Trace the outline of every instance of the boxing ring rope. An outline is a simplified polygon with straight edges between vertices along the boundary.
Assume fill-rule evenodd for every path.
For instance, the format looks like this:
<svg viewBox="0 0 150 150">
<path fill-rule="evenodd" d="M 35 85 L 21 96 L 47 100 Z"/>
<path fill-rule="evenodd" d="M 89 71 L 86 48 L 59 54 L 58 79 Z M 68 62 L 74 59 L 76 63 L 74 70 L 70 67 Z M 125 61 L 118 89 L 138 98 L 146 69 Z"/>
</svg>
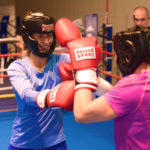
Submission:
<svg viewBox="0 0 150 150">
<path fill-rule="evenodd" d="M 5 63 L 4 58 L 5 57 L 9 57 L 10 55 L 11 54 L 0 54 L 1 60 L 1 64 L 0 68 L 1 70 L 0 71 L 0 75 L 3 75 L 3 72 L 5 72 L 4 65 L 4 61 Z M 18 42 L 17 38 L 15 37 L 11 37 L 13 38 L 0 38 L 0 43 L 5 43 L 8 42 L 6 43 L 14 42 Z M 4 79 L 0 78 L 0 84 L 3 84 L 3 80 Z M 13 55 L 10 56 L 14 57 L 13 56 Z M 16 53 L 16 55 L 17 55 L 17 54 Z"/>
<path fill-rule="evenodd" d="M 21 53 L 14 53 L 10 54 L 0 54 L 0 57 L 4 57 L 2 58 L 7 57 L 14 57 L 21 56 L 23 54 Z"/>
<path fill-rule="evenodd" d="M 15 37 L 12 37 L 8 38 L 0 38 L 0 43 L 5 43 L 8 42 L 6 43 L 13 42 L 18 42 L 17 38 Z"/>
<path fill-rule="evenodd" d="M 6 72 L 8 70 L 6 69 L 1 69 L 0 72 Z"/>
<path fill-rule="evenodd" d="M 13 53 L 11 54 L 0 54 L 1 59 L 5 57 L 21 56 L 23 54 L 21 53 Z M 112 75 L 106 71 L 99 70 L 99 72 L 103 73 L 109 76 L 111 76 L 117 79 L 121 79 L 121 77 L 114 75 Z M 102 52 L 108 55 L 116 56 L 116 54 L 106 51 L 104 51 Z M 58 52 L 59 53 L 63 53 L 64 52 L 69 53 L 65 50 L 61 51 L 63 50 L 57 50 L 56 48 L 56 54 Z M 1 75 L 0 74 L 0 78 L 6 78 L 9 76 L 7 75 L 3 75 L 5 74 Z M 7 68 L 6 70 L 3 66 L 2 69 L 0 71 L 1 72 L 7 71 Z"/>
<path fill-rule="evenodd" d="M 104 71 L 99 69 L 98 72 L 99 72 L 106 75 L 114 78 L 118 80 L 122 79 L 122 77 L 112 74 L 106 71 Z M 68 50 L 66 49 L 62 50 L 62 48 L 58 48 L 57 50 L 57 47 L 55 52 L 61 53 L 66 52 L 64 53 L 68 53 Z M 114 53 L 113 53 L 103 50 L 103 53 L 108 55 L 115 56 L 117 55 Z"/>
<path fill-rule="evenodd" d="M 17 56 L 15 57 L 23 55 L 20 53 L 15 53 L 13 54 L 0 54 L 1 61 L 0 74 L 0 78 L 1 76 L 0 80 L 0 84 L 3 84 L 3 81 L 2 76 L 3 78 L 8 77 L 2 73 L 7 71 L 8 70 L 4 68 L 4 64 L 5 62 L 4 58 L 7 57 L 12 57 Z M 3 40 L 2 39 L 2 41 L 3 41 Z"/>
<path fill-rule="evenodd" d="M 104 74 L 108 76 L 110 76 L 114 78 L 119 80 L 123 78 L 122 77 L 112 74 L 106 71 L 100 70 L 98 70 L 99 72 Z"/>
<path fill-rule="evenodd" d="M 15 94 L 2 94 L 4 95 L 0 95 L 0 99 L 3 98 L 10 98 L 15 97 Z"/>
<path fill-rule="evenodd" d="M 9 76 L 7 75 L 0 75 L 1 78 L 7 78 Z"/>
<path fill-rule="evenodd" d="M 8 69 L 4 68 L 4 61 L 5 63 L 4 58 L 7 57 L 17 57 L 22 55 L 22 53 L 12 53 L 10 54 L 0 54 L 1 63 L 0 74 L 0 84 L 3 84 L 3 80 L 1 79 L 6 78 L 8 78 L 8 75 L 6 74 L 3 73 L 7 71 L 7 70 Z M 114 78 L 118 80 L 122 79 L 121 78 L 120 76 L 114 75 L 106 71 L 100 70 L 97 71 L 99 72 L 106 75 Z M 14 38 L 4 38 L 0 39 L 0 43 L 9 42 L 17 42 L 17 40 L 14 36 Z M 56 53 L 68 53 L 68 49 L 66 48 L 56 47 L 55 52 Z M 13 94 L 2 94 L 4 95 L 0 95 L 0 99 L 3 98 L 7 98 L 11 97 L 12 98 L 16 96 Z M 117 55 L 114 53 L 113 53 L 103 50 L 103 53 L 108 55 L 115 56 Z M 0 91 L 9 90 L 13 89 L 12 88 L 11 86 L 9 87 L 4 87 L 0 88 Z"/>
<path fill-rule="evenodd" d="M 13 89 L 12 88 L 11 86 L 9 87 L 4 87 L 0 88 L 0 91 L 9 90 Z"/>
</svg>

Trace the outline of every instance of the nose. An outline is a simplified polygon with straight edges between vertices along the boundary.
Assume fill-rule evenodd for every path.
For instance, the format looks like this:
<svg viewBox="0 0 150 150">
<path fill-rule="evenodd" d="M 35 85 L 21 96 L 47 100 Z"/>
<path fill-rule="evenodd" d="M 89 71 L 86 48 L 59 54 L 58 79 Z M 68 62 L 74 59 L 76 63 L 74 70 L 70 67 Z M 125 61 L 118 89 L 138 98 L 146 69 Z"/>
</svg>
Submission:
<svg viewBox="0 0 150 150">
<path fill-rule="evenodd" d="M 138 22 L 137 20 L 137 25 L 142 25 L 142 21 L 140 19 Z"/>
<path fill-rule="evenodd" d="M 44 45 L 45 44 L 49 44 L 52 43 L 53 39 L 53 38 L 48 37 L 44 37 L 43 40 Z"/>
<path fill-rule="evenodd" d="M 44 43 L 49 43 L 50 39 L 48 37 L 44 37 L 43 40 Z"/>
</svg>

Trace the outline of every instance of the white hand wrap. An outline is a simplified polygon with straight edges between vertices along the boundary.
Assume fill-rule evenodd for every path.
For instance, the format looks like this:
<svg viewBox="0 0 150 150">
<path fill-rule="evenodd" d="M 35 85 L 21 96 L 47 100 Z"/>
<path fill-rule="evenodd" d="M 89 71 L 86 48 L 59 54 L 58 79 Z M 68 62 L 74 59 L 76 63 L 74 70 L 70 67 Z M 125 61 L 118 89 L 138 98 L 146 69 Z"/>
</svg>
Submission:
<svg viewBox="0 0 150 150">
<path fill-rule="evenodd" d="M 51 90 L 47 89 L 45 90 L 44 90 L 38 93 L 37 97 L 36 98 L 36 102 L 39 107 L 43 109 L 44 108 L 46 107 L 46 99 L 47 93 Z"/>
<path fill-rule="evenodd" d="M 95 68 L 86 68 L 88 69 L 81 70 L 77 70 L 75 74 L 75 78 L 76 82 L 75 90 L 82 88 L 87 88 L 93 90 L 91 91 L 96 91 L 96 88 L 98 83 L 97 79 L 96 70 Z"/>
</svg>

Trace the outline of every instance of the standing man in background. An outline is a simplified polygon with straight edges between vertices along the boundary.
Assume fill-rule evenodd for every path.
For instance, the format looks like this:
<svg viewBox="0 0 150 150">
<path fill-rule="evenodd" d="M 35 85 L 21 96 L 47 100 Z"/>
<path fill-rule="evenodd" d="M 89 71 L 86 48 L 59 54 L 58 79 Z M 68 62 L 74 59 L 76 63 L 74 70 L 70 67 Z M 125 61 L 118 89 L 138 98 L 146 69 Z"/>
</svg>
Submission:
<svg viewBox="0 0 150 150">
<path fill-rule="evenodd" d="M 141 26 L 148 27 L 149 25 L 150 20 L 149 13 L 148 9 L 146 7 L 142 6 L 139 6 L 135 8 L 133 12 L 133 21 L 135 26 Z"/>
</svg>

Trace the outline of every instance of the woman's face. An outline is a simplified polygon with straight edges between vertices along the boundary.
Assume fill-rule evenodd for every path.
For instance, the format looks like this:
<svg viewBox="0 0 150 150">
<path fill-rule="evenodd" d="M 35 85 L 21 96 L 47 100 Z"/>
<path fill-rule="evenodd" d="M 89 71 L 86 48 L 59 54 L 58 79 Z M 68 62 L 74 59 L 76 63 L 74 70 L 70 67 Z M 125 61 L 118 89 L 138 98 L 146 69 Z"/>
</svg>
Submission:
<svg viewBox="0 0 150 150">
<path fill-rule="evenodd" d="M 50 48 L 53 41 L 53 34 L 52 33 L 46 34 L 33 33 L 31 37 L 38 42 L 38 47 L 40 51 L 49 51 Z"/>
</svg>

